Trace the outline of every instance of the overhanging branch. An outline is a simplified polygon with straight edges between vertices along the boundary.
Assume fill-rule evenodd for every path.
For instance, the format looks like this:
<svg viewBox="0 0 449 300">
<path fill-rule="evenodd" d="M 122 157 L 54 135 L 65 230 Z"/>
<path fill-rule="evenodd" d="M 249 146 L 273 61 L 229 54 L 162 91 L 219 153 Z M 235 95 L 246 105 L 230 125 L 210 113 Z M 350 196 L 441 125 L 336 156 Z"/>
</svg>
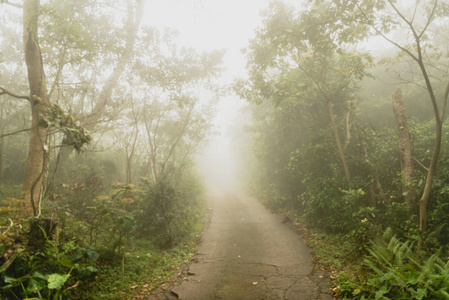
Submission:
<svg viewBox="0 0 449 300">
<path fill-rule="evenodd" d="M 13 98 L 29 100 L 27 101 L 31 102 L 30 96 L 24 95 L 19 95 L 2 87 L 0 87 L 0 96 L 3 95 L 7 95 L 13 97 Z"/>
</svg>

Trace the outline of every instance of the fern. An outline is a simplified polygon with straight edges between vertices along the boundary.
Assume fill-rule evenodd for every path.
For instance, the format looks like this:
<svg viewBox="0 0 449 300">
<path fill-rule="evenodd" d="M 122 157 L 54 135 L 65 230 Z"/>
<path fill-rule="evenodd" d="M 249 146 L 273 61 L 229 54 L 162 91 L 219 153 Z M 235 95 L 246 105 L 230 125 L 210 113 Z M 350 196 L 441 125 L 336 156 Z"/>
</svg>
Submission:
<svg viewBox="0 0 449 300">
<path fill-rule="evenodd" d="M 427 258 L 420 257 L 414 250 L 414 243 L 407 241 L 403 242 L 398 239 L 392 234 L 391 230 L 387 230 L 381 239 L 374 241 L 369 251 L 370 255 L 364 261 L 367 267 L 371 269 L 374 275 L 367 283 L 367 288 L 370 292 L 370 297 L 377 299 L 449 299 L 449 262 L 445 262 L 439 257 L 438 253 L 434 254 Z"/>
</svg>

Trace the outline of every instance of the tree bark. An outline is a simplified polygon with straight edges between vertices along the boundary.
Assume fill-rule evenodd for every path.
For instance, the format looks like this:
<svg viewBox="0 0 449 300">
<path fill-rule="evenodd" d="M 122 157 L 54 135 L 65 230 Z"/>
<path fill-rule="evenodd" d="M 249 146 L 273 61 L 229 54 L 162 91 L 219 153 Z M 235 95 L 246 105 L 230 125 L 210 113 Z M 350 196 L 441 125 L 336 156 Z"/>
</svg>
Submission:
<svg viewBox="0 0 449 300">
<path fill-rule="evenodd" d="M 352 186 L 352 185 L 350 173 L 344 153 L 337 127 L 335 120 L 332 101 L 328 99 L 327 101 L 330 119 L 331 119 L 331 123 L 333 128 L 335 140 L 337 145 L 337 149 L 343 166 L 347 182 L 348 182 L 348 186 L 351 190 Z"/>
<path fill-rule="evenodd" d="M 416 200 L 416 190 L 413 182 L 414 178 L 414 168 L 412 159 L 410 135 L 408 124 L 406 119 L 405 108 L 402 97 L 401 89 L 399 87 L 392 96 L 393 108 L 398 136 L 398 143 L 399 149 L 401 170 L 402 184 L 402 188 L 404 199 L 414 211 L 417 206 L 415 202 Z"/>
<path fill-rule="evenodd" d="M 6 140 L 6 138 L 0 138 L 0 186 L 2 186 L 3 182 L 3 176 L 4 162 L 3 164 L 4 158 L 4 151 Z M 3 136 L 5 132 L 3 117 L 4 115 L 4 109 L 3 105 L 0 109 L 0 136 Z"/>
<path fill-rule="evenodd" d="M 27 215 L 37 215 L 37 209 L 42 187 L 43 170 L 47 144 L 47 129 L 39 125 L 42 118 L 42 114 L 48 105 L 46 83 L 41 53 L 38 41 L 38 21 L 40 5 L 40 0 L 25 0 L 23 7 L 23 40 L 30 92 L 30 99 L 32 119 L 31 123 L 30 140 L 28 157 L 24 184 L 23 188 L 25 204 L 25 210 Z"/>
</svg>

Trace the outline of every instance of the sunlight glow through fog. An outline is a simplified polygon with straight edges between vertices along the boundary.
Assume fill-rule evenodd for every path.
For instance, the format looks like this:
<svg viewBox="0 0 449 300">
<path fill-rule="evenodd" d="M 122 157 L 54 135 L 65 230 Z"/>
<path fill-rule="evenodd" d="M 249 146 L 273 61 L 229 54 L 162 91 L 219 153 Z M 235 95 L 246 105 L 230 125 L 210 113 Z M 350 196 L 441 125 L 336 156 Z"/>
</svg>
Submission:
<svg viewBox="0 0 449 300">
<path fill-rule="evenodd" d="M 180 32 L 180 40 L 183 45 L 195 48 L 201 51 L 208 51 L 216 49 L 226 49 L 224 60 L 225 71 L 221 80 L 221 84 L 230 84 L 235 77 L 245 77 L 245 60 L 241 50 L 246 47 L 250 38 L 254 36 L 254 31 L 261 23 L 260 11 L 268 7 L 269 0 L 148 0 L 145 10 L 144 25 L 155 26 L 159 28 L 167 27 L 175 29 Z M 229 96 L 222 99 L 217 108 L 217 114 L 214 122 L 219 135 L 210 138 L 208 149 L 203 149 L 199 162 L 199 166 L 209 186 L 214 189 L 220 187 L 235 186 L 233 179 L 238 171 L 231 151 L 230 136 L 228 129 L 237 115 L 240 108 L 244 105 L 244 101 L 235 96 Z"/>
</svg>

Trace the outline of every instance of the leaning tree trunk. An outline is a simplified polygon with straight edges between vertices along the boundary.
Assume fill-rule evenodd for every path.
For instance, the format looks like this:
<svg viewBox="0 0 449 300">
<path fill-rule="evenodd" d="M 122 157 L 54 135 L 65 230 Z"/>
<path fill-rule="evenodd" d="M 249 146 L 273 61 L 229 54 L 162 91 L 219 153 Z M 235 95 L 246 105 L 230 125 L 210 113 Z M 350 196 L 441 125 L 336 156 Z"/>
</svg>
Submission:
<svg viewBox="0 0 449 300">
<path fill-rule="evenodd" d="M 337 149 L 343 166 L 347 182 L 348 182 L 348 186 L 351 190 L 352 186 L 351 178 L 349 168 L 345 157 L 343 147 L 342 147 L 340 138 L 334 115 L 332 101 L 328 99 L 327 101 L 329 113 L 330 118 L 334 133 L 334 137 L 337 145 Z"/>
<path fill-rule="evenodd" d="M 6 141 L 5 138 L 0 138 L 0 186 L 2 186 L 3 182 L 3 175 L 4 163 L 3 165 L 4 157 L 4 153 L 5 145 Z M 3 108 L 4 107 L 0 108 L 0 136 L 3 136 L 5 131 L 4 120 L 3 122 L 4 112 Z"/>
<path fill-rule="evenodd" d="M 416 190 L 413 182 L 414 178 L 414 170 L 411 152 L 411 145 L 409 129 L 405 113 L 405 108 L 402 97 L 401 89 L 398 88 L 392 97 L 393 107 L 398 136 L 398 144 L 399 148 L 402 182 L 402 189 L 405 201 L 409 204 L 412 209 L 412 212 L 416 212 L 417 205 L 416 200 Z"/>
<path fill-rule="evenodd" d="M 23 189 L 24 194 L 26 215 L 38 215 L 38 205 L 41 194 L 44 163 L 46 153 L 47 129 L 41 126 L 39 126 L 42 118 L 42 114 L 48 105 L 46 83 L 41 53 L 38 41 L 38 19 L 40 7 L 40 0 L 25 0 L 23 6 L 23 40 L 30 92 L 30 100 L 32 117 L 29 150 L 25 178 Z"/>
<path fill-rule="evenodd" d="M 101 118 L 111 97 L 113 91 L 125 69 L 131 59 L 134 52 L 135 43 L 137 36 L 137 34 L 141 24 L 144 10 L 144 0 L 135 0 L 135 2 L 127 0 L 128 13 L 127 13 L 126 36 L 125 48 L 114 69 L 104 84 L 92 111 L 89 115 L 84 118 L 83 122 L 88 130 L 93 130 Z"/>
</svg>

